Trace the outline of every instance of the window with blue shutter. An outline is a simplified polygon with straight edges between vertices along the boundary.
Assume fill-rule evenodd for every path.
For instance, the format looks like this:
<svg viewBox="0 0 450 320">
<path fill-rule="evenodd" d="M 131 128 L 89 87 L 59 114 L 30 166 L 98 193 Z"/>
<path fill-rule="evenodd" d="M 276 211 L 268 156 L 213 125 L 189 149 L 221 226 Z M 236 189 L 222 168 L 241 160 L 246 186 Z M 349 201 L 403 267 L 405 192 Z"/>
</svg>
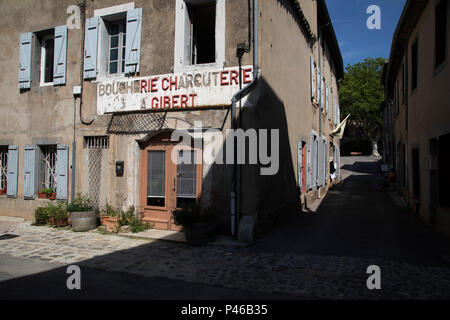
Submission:
<svg viewBox="0 0 450 320">
<path fill-rule="evenodd" d="M 127 23 L 126 27 L 127 33 L 126 39 L 125 62 L 125 73 L 132 74 L 140 72 L 140 54 L 141 40 L 142 18 L 142 8 L 138 8 L 127 11 Z"/>
<path fill-rule="evenodd" d="M 54 44 L 54 64 L 53 81 L 54 85 L 64 85 L 66 82 L 66 71 L 67 49 L 67 25 L 62 25 L 64 26 L 59 26 L 55 28 Z"/>
<path fill-rule="evenodd" d="M 315 62 L 313 56 L 311 56 L 310 59 L 310 69 L 311 77 L 310 75 L 311 89 L 311 99 L 314 99 L 316 94 L 316 81 L 315 76 L 316 78 Z"/>
<path fill-rule="evenodd" d="M 18 166 L 19 154 L 18 146 L 12 145 L 8 147 L 8 157 L 7 180 L 7 197 L 16 198 L 17 198 L 18 175 Z"/>
<path fill-rule="evenodd" d="M 311 188 L 314 189 L 317 187 L 317 183 L 318 179 L 317 175 L 318 173 L 318 157 L 317 159 L 318 153 L 318 146 L 319 148 L 317 136 L 313 133 L 311 135 Z"/>
<path fill-rule="evenodd" d="M 311 143 L 307 143 L 306 145 L 307 149 L 307 168 L 306 177 L 307 181 L 306 182 L 307 186 L 307 190 L 308 190 L 312 188 L 311 183 Z"/>
<path fill-rule="evenodd" d="M 85 43 L 84 54 L 84 79 L 95 79 L 97 76 L 97 63 L 98 41 L 98 37 L 99 17 L 94 17 L 86 19 Z"/>
<path fill-rule="evenodd" d="M 36 186 L 37 158 L 36 160 L 37 154 L 37 145 L 32 145 L 30 146 L 25 146 L 24 153 L 24 199 L 34 199 L 36 194 Z"/>
<path fill-rule="evenodd" d="M 56 186 L 57 186 L 56 191 L 57 199 L 59 200 L 68 201 L 68 175 L 69 147 L 66 145 L 57 145 L 57 154 L 56 173 L 57 177 Z"/>
<path fill-rule="evenodd" d="M 31 71 L 32 53 L 32 49 L 33 35 L 30 31 L 29 33 L 24 33 L 20 35 L 20 41 L 19 74 L 18 78 L 19 82 L 19 89 L 29 89 L 31 86 Z"/>
<path fill-rule="evenodd" d="M 302 177 L 302 168 L 303 170 L 302 163 L 303 163 L 302 158 L 303 160 L 302 153 L 302 141 L 298 141 L 298 185 L 300 189 L 300 193 L 301 192 L 303 184 Z"/>
</svg>

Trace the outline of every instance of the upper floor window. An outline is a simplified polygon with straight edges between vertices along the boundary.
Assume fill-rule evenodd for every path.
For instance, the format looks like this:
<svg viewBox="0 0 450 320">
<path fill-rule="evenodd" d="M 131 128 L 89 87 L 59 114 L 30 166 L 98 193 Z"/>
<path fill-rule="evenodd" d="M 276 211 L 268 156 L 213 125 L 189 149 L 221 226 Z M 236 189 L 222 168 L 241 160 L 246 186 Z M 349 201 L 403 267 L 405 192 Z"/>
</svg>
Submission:
<svg viewBox="0 0 450 320">
<path fill-rule="evenodd" d="M 125 62 L 126 40 L 126 22 L 123 20 L 118 22 L 112 23 L 108 25 L 109 43 L 109 56 L 108 73 L 111 74 L 125 73 Z"/>
<path fill-rule="evenodd" d="M 94 17 L 86 18 L 85 48 L 84 53 L 84 79 L 95 79 L 98 77 L 106 77 L 114 75 L 135 75 L 140 73 L 140 58 L 141 42 L 142 20 L 143 8 L 134 8 L 134 2 L 124 4 L 100 9 L 94 11 Z"/>
<path fill-rule="evenodd" d="M 42 37 L 38 37 L 40 41 L 41 50 L 40 61 L 40 81 L 41 85 L 53 84 L 54 60 L 54 36 L 53 32 Z"/>
<path fill-rule="evenodd" d="M 435 7 L 435 67 L 439 66 L 443 62 L 444 62 L 446 58 L 447 36 L 447 14 L 448 16 L 447 7 L 447 0 L 441 0 L 439 4 Z"/>
<path fill-rule="evenodd" d="M 411 78 L 412 76 L 411 82 L 411 86 L 412 90 L 416 90 L 418 83 L 418 38 L 414 43 L 411 48 Z"/>
<path fill-rule="evenodd" d="M 225 0 L 176 0 L 176 23 L 174 72 L 182 72 L 183 70 L 192 66 L 213 66 L 222 69 L 225 62 Z"/>
<path fill-rule="evenodd" d="M 215 32 L 216 10 L 216 4 L 215 1 L 210 2 L 194 5 L 186 4 L 187 10 L 188 11 L 187 18 L 188 30 L 186 42 L 187 42 L 188 50 L 186 53 L 191 64 L 197 64 L 214 63 L 216 58 L 215 55 Z"/>
<path fill-rule="evenodd" d="M 18 76 L 19 89 L 30 89 L 33 80 L 33 85 L 37 84 L 44 85 L 64 85 L 66 81 L 67 42 L 67 26 L 63 25 L 46 31 L 22 33 L 20 37 L 19 70 Z"/>
</svg>

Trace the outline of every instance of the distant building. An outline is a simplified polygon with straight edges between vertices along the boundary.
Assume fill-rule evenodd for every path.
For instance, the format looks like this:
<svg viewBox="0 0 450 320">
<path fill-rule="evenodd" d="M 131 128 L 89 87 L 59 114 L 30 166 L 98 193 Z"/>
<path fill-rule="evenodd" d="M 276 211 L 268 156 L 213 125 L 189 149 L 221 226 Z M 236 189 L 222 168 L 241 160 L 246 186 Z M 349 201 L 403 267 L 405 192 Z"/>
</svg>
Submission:
<svg viewBox="0 0 450 320">
<path fill-rule="evenodd" d="M 35 208 L 47 203 L 38 197 L 44 188 L 55 189 L 57 201 L 70 201 L 77 192 L 87 192 L 99 209 L 107 203 L 120 210 L 133 204 L 147 221 L 162 229 L 175 229 L 171 213 L 175 208 L 195 203 L 204 207 L 214 205 L 220 212 L 222 233 L 236 232 L 240 217 L 247 215 L 253 217 L 258 230 L 267 230 L 284 217 L 301 211 L 301 204 L 326 193 L 330 185 L 330 163 L 339 165 L 339 140 L 330 135 L 340 121 L 337 81 L 343 77 L 342 58 L 324 0 L 259 0 L 257 14 L 258 80 L 247 97 L 237 104 L 237 128 L 263 130 L 279 130 L 279 164 L 275 175 L 261 175 L 260 169 L 271 165 L 266 163 L 239 165 L 240 179 L 236 179 L 236 211 L 232 207 L 233 165 L 207 164 L 202 155 L 212 142 L 206 134 L 199 142 L 180 152 L 177 156 L 200 157 L 200 164 L 178 164 L 171 161 L 171 155 L 176 143 L 170 139 L 174 130 L 196 131 L 196 122 L 201 121 L 203 129 L 217 129 L 225 135 L 233 125 L 230 115 L 232 96 L 242 87 L 254 81 L 253 1 L 231 0 L 137 0 L 133 2 L 122 0 L 80 1 L 81 28 L 71 28 L 76 19 L 66 13 L 74 1 L 44 1 L 22 0 L 2 3 L 2 18 L 0 22 L 0 47 L 3 53 L 0 82 L 0 141 L 1 177 L 0 214 L 31 218 Z M 241 70 L 238 57 L 236 53 L 242 53 Z M 248 152 L 257 144 L 245 147 Z"/>
<path fill-rule="evenodd" d="M 408 0 L 405 6 L 394 36 L 389 61 L 383 70 L 386 99 L 384 111 L 385 135 L 384 139 L 386 156 L 385 161 L 396 170 L 398 190 L 407 200 L 412 209 L 431 225 L 444 232 L 450 234 L 450 101 L 448 97 L 450 78 L 449 53 L 449 0 Z"/>
</svg>

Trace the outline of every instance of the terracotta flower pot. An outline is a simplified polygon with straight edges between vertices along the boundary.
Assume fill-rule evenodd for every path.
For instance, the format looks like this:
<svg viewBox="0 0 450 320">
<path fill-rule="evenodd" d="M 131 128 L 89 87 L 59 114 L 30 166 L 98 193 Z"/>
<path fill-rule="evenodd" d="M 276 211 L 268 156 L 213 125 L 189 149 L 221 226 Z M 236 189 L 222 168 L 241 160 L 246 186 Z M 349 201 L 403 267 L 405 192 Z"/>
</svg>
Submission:
<svg viewBox="0 0 450 320">
<path fill-rule="evenodd" d="M 46 193 L 38 192 L 38 198 L 43 199 L 56 200 L 56 193 Z"/>
<path fill-rule="evenodd" d="M 106 231 L 109 232 L 116 232 L 117 230 L 117 225 L 118 219 L 117 217 L 105 216 L 101 216 L 102 225 L 106 227 Z"/>
</svg>

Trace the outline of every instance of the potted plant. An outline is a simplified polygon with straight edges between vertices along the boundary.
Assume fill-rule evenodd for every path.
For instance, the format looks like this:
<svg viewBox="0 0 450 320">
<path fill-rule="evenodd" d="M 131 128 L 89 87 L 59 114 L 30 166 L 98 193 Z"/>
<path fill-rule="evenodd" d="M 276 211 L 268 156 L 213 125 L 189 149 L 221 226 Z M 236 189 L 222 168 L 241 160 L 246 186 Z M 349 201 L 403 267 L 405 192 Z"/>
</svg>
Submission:
<svg viewBox="0 0 450 320">
<path fill-rule="evenodd" d="M 101 222 L 103 226 L 105 226 L 107 232 L 117 232 L 120 227 L 119 224 L 119 219 L 118 215 L 115 211 L 112 206 L 107 203 L 101 212 Z"/>
<path fill-rule="evenodd" d="M 82 232 L 92 230 L 97 227 L 97 214 L 93 208 L 92 203 L 89 197 L 79 192 L 72 201 L 67 207 L 67 211 L 69 212 L 71 224 L 74 231 L 78 232 Z"/>
<path fill-rule="evenodd" d="M 52 225 L 56 227 L 64 227 L 68 225 L 68 215 L 67 210 L 64 204 L 62 203 L 55 204 L 57 205 L 49 204 L 47 207 L 47 213 L 49 217 L 49 220 Z"/>
<path fill-rule="evenodd" d="M 40 192 L 38 192 L 38 198 L 48 199 L 51 200 L 55 200 L 56 198 L 56 193 L 54 189 L 52 188 L 45 188 Z"/>
<path fill-rule="evenodd" d="M 200 206 L 195 205 L 192 207 L 188 207 L 177 209 L 173 212 L 174 221 L 176 225 L 182 226 L 186 236 L 187 242 L 192 245 L 202 245 L 215 240 L 217 224 L 217 220 L 214 207 L 208 207 L 202 210 Z"/>
</svg>

